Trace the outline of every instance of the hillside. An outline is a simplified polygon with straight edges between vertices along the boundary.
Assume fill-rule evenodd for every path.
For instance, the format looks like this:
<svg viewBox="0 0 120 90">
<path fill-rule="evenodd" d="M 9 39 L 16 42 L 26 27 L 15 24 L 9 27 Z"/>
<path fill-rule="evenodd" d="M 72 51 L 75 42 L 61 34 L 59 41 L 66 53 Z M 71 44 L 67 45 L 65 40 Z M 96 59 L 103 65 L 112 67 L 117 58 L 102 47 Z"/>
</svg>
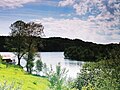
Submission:
<svg viewBox="0 0 120 90">
<path fill-rule="evenodd" d="M 54 52 L 52 51 L 56 52 L 55 51 L 59 52 L 57 51 L 62 51 L 62 52 L 66 50 L 64 49 L 75 46 L 78 47 L 80 46 L 86 48 L 86 47 L 89 48 L 89 47 L 91 48 L 95 48 L 95 50 L 98 50 L 98 48 L 102 48 L 103 49 L 107 47 L 110 48 L 112 48 L 119 45 L 117 44 L 105 44 L 107 45 L 93 43 L 91 42 L 86 42 L 79 39 L 74 39 L 62 38 L 58 37 L 44 38 L 35 37 L 33 38 L 38 39 L 38 44 L 37 48 L 38 46 L 38 51 L 49 52 Z M 5 36 L 0 36 L 0 43 L 1 41 L 0 46 L 0 52 L 6 52 L 11 51 L 10 49 L 6 48 L 6 43 L 8 43 L 7 41 L 11 38 L 13 37 Z M 41 44 L 42 42 L 42 46 Z"/>
<path fill-rule="evenodd" d="M 4 85 L 5 81 L 7 85 L 9 85 L 13 84 L 15 88 L 21 87 L 20 88 L 20 90 L 46 90 L 48 88 L 48 84 L 49 84 L 47 80 L 47 79 L 31 75 L 26 73 L 23 69 L 18 67 L 19 66 L 9 65 L 6 69 L 6 65 L 0 63 L 0 86 L 1 84 Z"/>
</svg>

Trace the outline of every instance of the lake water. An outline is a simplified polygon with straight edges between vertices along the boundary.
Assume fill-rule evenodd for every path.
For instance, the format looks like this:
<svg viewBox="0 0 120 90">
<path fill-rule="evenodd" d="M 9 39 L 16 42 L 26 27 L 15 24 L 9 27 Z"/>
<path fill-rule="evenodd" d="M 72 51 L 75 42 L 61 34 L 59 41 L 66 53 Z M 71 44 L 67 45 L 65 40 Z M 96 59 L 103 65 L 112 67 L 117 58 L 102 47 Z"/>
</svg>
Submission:
<svg viewBox="0 0 120 90">
<path fill-rule="evenodd" d="M 68 71 L 69 69 L 68 73 L 68 77 L 72 77 L 72 78 L 76 77 L 77 74 L 80 70 L 84 62 L 78 61 L 72 61 L 68 59 L 64 59 L 64 53 L 62 52 L 42 52 L 38 54 L 42 57 L 41 58 L 42 62 L 48 64 L 46 65 L 50 67 L 51 64 L 53 68 L 54 71 L 55 69 L 57 64 L 60 63 L 60 65 L 63 67 L 61 68 L 66 68 Z M 25 60 L 21 60 L 21 64 L 24 68 L 26 64 Z M 9 52 L 4 52 L 0 53 L 1 54 L 7 54 L 15 56 L 14 55 L 14 54 Z M 14 57 L 16 61 L 17 64 L 17 59 L 18 58 Z"/>
</svg>

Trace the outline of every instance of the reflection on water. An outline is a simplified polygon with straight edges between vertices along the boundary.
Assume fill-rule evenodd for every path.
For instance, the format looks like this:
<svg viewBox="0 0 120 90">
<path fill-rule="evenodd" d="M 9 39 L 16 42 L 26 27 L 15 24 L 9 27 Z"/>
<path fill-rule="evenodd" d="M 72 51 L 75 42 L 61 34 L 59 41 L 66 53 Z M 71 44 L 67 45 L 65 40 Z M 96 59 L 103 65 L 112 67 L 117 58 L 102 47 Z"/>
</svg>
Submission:
<svg viewBox="0 0 120 90">
<path fill-rule="evenodd" d="M 64 59 L 65 61 L 65 65 L 74 66 L 81 66 L 83 63 L 79 61 L 72 61 L 68 59 Z"/>
<path fill-rule="evenodd" d="M 62 68 L 66 68 L 68 71 L 69 69 L 68 76 L 72 77 L 76 77 L 77 74 L 80 70 L 82 66 L 83 62 L 79 61 L 73 61 L 68 59 L 64 59 L 64 57 L 63 52 L 42 52 L 40 53 L 39 53 L 41 57 L 42 62 L 47 64 L 47 66 L 53 65 L 52 66 L 54 71 L 55 69 L 57 64 L 60 62 L 60 63 L 62 67 Z M 26 61 L 25 60 L 21 60 L 21 64 L 24 68 L 26 64 Z M 6 54 L 15 55 L 13 53 L 9 52 L 2 52 L 2 54 Z M 17 59 L 15 56 L 15 58 L 17 64 Z"/>
<path fill-rule="evenodd" d="M 53 69 L 55 70 L 57 63 L 58 65 L 59 61 L 62 67 L 62 68 L 66 68 L 68 71 L 69 69 L 68 76 L 72 77 L 76 77 L 77 74 L 80 70 L 82 66 L 83 62 L 79 61 L 72 61 L 68 59 L 64 59 L 64 57 L 63 52 L 41 52 L 41 57 L 42 61 L 48 65 L 48 66 L 52 65 Z"/>
</svg>

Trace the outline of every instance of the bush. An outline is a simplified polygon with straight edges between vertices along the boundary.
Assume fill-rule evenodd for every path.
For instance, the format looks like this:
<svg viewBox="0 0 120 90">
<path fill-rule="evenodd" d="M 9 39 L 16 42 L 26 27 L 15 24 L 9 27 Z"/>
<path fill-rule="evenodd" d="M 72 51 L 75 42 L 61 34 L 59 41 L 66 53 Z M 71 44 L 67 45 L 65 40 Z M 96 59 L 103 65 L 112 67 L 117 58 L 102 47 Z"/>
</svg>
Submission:
<svg viewBox="0 0 120 90">
<path fill-rule="evenodd" d="M 0 54 L 0 64 L 2 61 L 2 56 Z"/>
<path fill-rule="evenodd" d="M 52 90 L 71 90 L 67 88 L 65 82 L 66 84 L 67 73 L 68 71 L 64 68 L 65 69 L 61 69 L 61 66 L 59 62 L 58 65 L 56 67 L 56 71 L 53 71 L 52 66 L 50 67 L 52 68 L 47 68 L 46 66 L 44 67 L 45 71 L 46 72 L 44 72 L 48 79 L 50 83 L 49 88 Z"/>
<path fill-rule="evenodd" d="M 80 90 L 120 90 L 120 66 L 118 66 L 120 63 L 120 61 L 117 59 L 112 59 L 110 60 L 106 60 L 97 62 L 93 62 L 87 63 L 84 65 L 77 78 L 75 82 L 75 86 L 73 86 Z M 117 61 L 117 65 L 116 63 Z"/>
<path fill-rule="evenodd" d="M 37 73 L 41 71 L 42 71 L 43 64 L 41 60 L 37 60 L 36 63 L 36 71 Z"/>
</svg>

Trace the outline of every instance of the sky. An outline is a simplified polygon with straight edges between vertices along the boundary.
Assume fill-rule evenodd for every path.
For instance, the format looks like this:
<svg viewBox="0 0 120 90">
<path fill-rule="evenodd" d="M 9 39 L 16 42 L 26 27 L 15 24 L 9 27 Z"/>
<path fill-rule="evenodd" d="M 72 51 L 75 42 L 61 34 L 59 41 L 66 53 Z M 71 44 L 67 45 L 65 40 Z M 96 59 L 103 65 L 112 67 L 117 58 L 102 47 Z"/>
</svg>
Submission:
<svg viewBox="0 0 120 90">
<path fill-rule="evenodd" d="M 33 21 L 37 23 L 41 23 L 44 27 L 45 38 L 46 37 L 60 37 L 74 39 L 80 39 L 86 41 L 97 43 L 105 44 L 112 43 L 119 43 L 120 41 L 120 0 L 0 0 L 0 35 L 9 35 L 10 31 L 9 26 L 13 23 L 18 20 L 22 20 L 25 22 L 29 22 Z"/>
</svg>

